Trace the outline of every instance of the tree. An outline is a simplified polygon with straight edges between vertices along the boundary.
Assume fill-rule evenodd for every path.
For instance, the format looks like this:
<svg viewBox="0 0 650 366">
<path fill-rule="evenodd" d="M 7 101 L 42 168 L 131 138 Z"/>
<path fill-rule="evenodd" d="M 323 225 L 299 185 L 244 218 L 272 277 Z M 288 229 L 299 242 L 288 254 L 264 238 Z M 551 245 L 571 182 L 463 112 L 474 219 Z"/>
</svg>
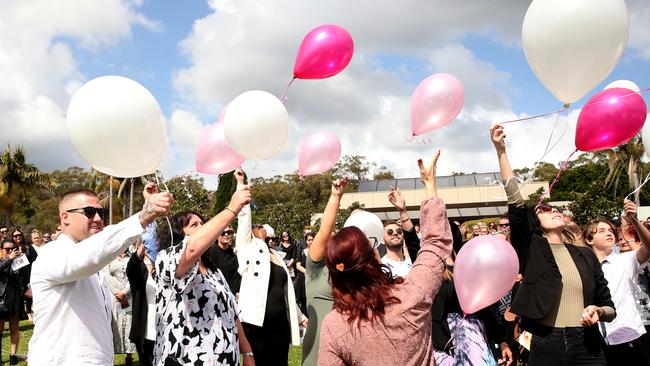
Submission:
<svg viewBox="0 0 650 366">
<path fill-rule="evenodd" d="M 204 179 L 195 175 L 174 176 L 165 183 L 174 197 L 174 203 L 171 214 L 173 215 L 179 212 L 186 210 L 191 209 L 203 214 L 208 213 L 211 207 L 211 200 L 213 192 L 207 190 L 204 185 Z"/>
<path fill-rule="evenodd" d="M 231 198 L 236 189 L 236 182 L 234 176 L 234 171 L 228 173 L 222 174 L 219 178 L 218 186 L 214 201 L 212 207 L 210 211 L 210 215 L 213 216 L 225 209 L 230 201 L 230 197 Z"/>
<path fill-rule="evenodd" d="M 381 166 L 378 172 L 374 174 L 374 175 L 373 179 L 378 180 L 393 180 L 396 178 L 395 177 L 392 171 L 388 170 L 389 169 L 385 166 Z"/>
<path fill-rule="evenodd" d="M 584 225 L 590 220 L 597 217 L 613 218 L 620 215 L 623 205 L 622 198 L 614 200 L 601 193 L 605 188 L 602 181 L 594 181 L 587 192 L 574 194 L 573 202 L 568 206 L 573 214 L 574 221 L 580 225 Z"/>
<path fill-rule="evenodd" d="M 10 224 L 13 219 L 14 203 L 13 205 L 14 193 L 17 188 L 22 188 L 35 186 L 39 186 L 44 189 L 51 189 L 56 185 L 56 181 L 48 175 L 40 172 L 34 165 L 27 163 L 22 147 L 18 146 L 14 151 L 10 145 L 8 145 L 5 151 L 0 154 L 0 196 L 4 198 L 2 201 L 5 205 L 5 212 L 7 213 L 6 224 Z"/>
<path fill-rule="evenodd" d="M 370 171 L 377 164 L 368 162 L 365 156 L 357 155 L 345 155 L 339 160 L 334 169 L 334 175 L 338 177 L 347 177 L 350 181 L 349 186 L 351 190 L 356 190 L 360 181 L 366 180 Z"/>
</svg>

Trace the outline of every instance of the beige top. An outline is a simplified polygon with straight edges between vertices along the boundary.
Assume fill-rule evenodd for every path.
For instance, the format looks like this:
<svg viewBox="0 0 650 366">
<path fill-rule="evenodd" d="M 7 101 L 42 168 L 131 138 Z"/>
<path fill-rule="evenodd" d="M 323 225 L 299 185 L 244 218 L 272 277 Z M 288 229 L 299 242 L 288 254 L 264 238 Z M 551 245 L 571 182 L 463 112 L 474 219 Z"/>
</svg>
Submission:
<svg viewBox="0 0 650 366">
<path fill-rule="evenodd" d="M 582 282 L 579 272 L 569 252 L 564 244 L 550 244 L 552 252 L 562 277 L 562 288 L 561 295 L 555 299 L 552 309 L 546 317 L 540 320 L 541 324 L 549 326 L 561 328 L 566 327 L 580 327 L 580 319 L 584 309 L 584 304 Z"/>
</svg>

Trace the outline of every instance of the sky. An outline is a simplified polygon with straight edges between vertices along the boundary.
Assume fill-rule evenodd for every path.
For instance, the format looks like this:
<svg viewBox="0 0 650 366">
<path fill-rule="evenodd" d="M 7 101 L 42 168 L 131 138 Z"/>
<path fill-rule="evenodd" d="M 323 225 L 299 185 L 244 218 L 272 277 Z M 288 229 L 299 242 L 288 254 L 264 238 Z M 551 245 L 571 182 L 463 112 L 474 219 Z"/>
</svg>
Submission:
<svg viewBox="0 0 650 366">
<path fill-rule="evenodd" d="M 89 167 L 72 148 L 66 125 L 66 111 L 71 98 L 84 82 L 105 75 L 122 75 L 143 84 L 156 98 L 164 114 L 168 143 L 160 168 L 165 178 L 194 172 L 194 149 L 204 127 L 217 120 L 224 105 L 246 90 L 261 89 L 280 96 L 291 77 L 295 56 L 302 38 L 317 25 L 333 23 L 348 29 L 355 41 L 355 53 L 349 66 L 340 74 L 324 80 L 297 80 L 291 87 L 286 105 L 289 115 L 289 141 L 279 154 L 265 161 L 247 161 L 243 167 L 253 176 L 271 177 L 296 171 L 298 148 L 301 137 L 320 128 L 335 131 L 342 143 L 342 155 L 362 155 L 394 172 L 398 178 L 418 177 L 417 158 L 428 158 L 436 147 L 444 150 L 438 165 L 438 174 L 498 171 L 498 164 L 487 132 L 492 123 L 558 110 L 562 105 L 538 80 L 528 64 L 522 47 L 521 28 L 530 0 L 409 0 L 398 2 L 385 0 L 331 1 L 247 0 L 4 0 L 0 2 L 0 143 L 23 146 L 28 160 L 45 172 L 74 166 Z M 422 136 L 428 143 L 407 142 L 410 131 L 410 98 L 419 81 L 442 71 L 459 77 L 465 87 L 465 104 L 459 116 L 450 125 Z M 549 154 L 542 155 L 556 119 L 552 117 L 507 125 L 509 155 L 515 168 L 531 166 L 540 159 L 558 164 L 573 151 L 576 120 L 579 110 L 560 116 L 555 134 L 559 141 Z M 628 78 L 643 88 L 650 88 L 650 8 L 644 0 L 627 0 L 630 17 L 629 43 L 617 67 L 601 84 L 574 105 L 581 105 L 611 81 Z M 208 187 L 214 185 L 217 177 L 205 176 Z"/>
</svg>

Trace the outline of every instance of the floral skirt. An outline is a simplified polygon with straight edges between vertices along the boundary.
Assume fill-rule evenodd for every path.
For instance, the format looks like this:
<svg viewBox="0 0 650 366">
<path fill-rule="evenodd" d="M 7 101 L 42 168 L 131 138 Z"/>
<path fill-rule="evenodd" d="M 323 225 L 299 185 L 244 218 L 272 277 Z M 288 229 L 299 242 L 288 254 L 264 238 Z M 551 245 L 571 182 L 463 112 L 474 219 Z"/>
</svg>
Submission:
<svg viewBox="0 0 650 366">
<path fill-rule="evenodd" d="M 451 354 L 440 351 L 435 351 L 434 354 L 436 365 L 443 366 L 496 366 L 497 364 L 487 340 L 485 330 L 483 324 L 480 320 L 470 316 L 463 318 L 462 314 L 454 313 L 450 313 L 447 317 L 453 345 L 451 349 Z"/>
</svg>

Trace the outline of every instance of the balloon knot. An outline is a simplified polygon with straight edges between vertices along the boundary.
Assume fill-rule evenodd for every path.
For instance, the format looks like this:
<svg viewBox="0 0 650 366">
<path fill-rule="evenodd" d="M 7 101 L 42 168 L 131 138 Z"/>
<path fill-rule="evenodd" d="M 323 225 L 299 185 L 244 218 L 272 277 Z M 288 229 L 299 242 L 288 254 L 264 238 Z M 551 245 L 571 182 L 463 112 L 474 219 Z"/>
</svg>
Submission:
<svg viewBox="0 0 650 366">
<path fill-rule="evenodd" d="M 570 103 L 565 103 L 563 106 L 564 109 L 569 109 L 570 107 Z"/>
</svg>

